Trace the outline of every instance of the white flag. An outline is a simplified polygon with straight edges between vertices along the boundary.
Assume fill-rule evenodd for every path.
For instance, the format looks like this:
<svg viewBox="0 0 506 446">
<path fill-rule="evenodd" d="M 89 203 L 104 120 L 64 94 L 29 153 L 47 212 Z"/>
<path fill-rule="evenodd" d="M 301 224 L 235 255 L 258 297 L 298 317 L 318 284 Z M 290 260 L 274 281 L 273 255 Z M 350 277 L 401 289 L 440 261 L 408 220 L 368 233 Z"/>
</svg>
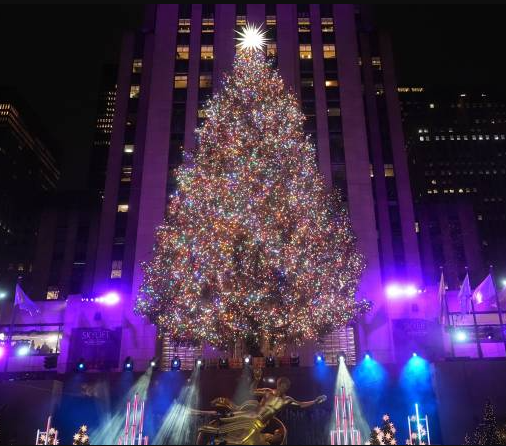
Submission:
<svg viewBox="0 0 506 446">
<path fill-rule="evenodd" d="M 467 273 L 463 282 L 458 295 L 459 300 L 462 314 L 468 314 L 470 311 L 470 305 L 472 293 L 470 285 L 469 275 Z"/>
<path fill-rule="evenodd" d="M 487 303 L 494 303 L 496 298 L 496 292 L 494 282 L 490 273 L 486 278 L 475 290 L 472 296 L 473 300 L 478 304 Z"/>
<path fill-rule="evenodd" d="M 32 301 L 28 297 L 24 292 L 18 283 L 16 286 L 14 306 L 18 306 L 22 310 L 28 311 L 32 317 L 35 312 L 35 314 L 40 313 L 40 310 L 36 304 Z"/>
<path fill-rule="evenodd" d="M 445 323 L 446 305 L 446 285 L 444 277 L 444 273 L 442 271 L 438 292 L 438 297 L 440 305 L 440 324 L 444 324 Z"/>
</svg>

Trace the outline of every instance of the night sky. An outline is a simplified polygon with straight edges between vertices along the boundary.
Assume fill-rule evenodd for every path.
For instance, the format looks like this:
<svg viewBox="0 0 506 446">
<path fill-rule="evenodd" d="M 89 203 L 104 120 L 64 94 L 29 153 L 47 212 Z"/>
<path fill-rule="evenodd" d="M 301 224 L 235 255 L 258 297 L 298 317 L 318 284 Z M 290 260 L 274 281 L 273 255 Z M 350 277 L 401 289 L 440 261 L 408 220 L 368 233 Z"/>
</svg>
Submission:
<svg viewBox="0 0 506 446">
<path fill-rule="evenodd" d="M 84 187 L 87 171 L 83 167 L 87 162 L 92 140 L 98 85 L 103 64 L 118 61 L 122 31 L 137 28 L 142 23 L 143 5 L 1 5 L 0 10 L 0 86 L 15 87 L 39 115 L 46 130 L 58 143 L 63 154 L 63 175 L 62 188 L 75 189 Z M 385 28 L 391 31 L 400 85 L 449 86 L 475 86 L 487 90 L 505 91 L 506 71 L 503 50 L 505 44 L 504 7 L 500 5 L 386 5 L 377 7 L 379 22 Z"/>
</svg>

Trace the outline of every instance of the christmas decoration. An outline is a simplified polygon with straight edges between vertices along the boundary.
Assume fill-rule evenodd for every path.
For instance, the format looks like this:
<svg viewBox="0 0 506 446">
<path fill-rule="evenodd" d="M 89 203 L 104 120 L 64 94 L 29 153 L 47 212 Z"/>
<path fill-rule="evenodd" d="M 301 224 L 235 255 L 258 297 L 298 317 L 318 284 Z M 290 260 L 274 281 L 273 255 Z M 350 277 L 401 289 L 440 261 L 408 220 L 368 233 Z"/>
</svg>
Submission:
<svg viewBox="0 0 506 446">
<path fill-rule="evenodd" d="M 143 436 L 145 409 L 145 401 L 141 401 L 139 394 L 135 394 L 133 402 L 129 401 L 127 402 L 124 431 L 116 444 L 123 445 L 147 445 L 149 440 L 148 436 Z"/>
<path fill-rule="evenodd" d="M 79 430 L 74 436 L 73 441 L 73 445 L 90 445 L 90 442 L 88 433 L 88 429 L 86 425 L 82 425 Z"/>
<path fill-rule="evenodd" d="M 184 151 L 185 162 L 176 172 L 177 190 L 170 198 L 165 222 L 157 231 L 153 259 L 143 266 L 144 278 L 136 306 L 137 313 L 148 317 L 159 329 L 160 336 L 166 334 L 176 342 L 198 343 L 205 342 L 217 347 L 229 347 L 239 340 L 252 339 L 259 344 L 269 341 L 272 346 L 318 338 L 344 325 L 370 309 L 370 302 L 355 302 L 356 287 L 363 269 L 362 257 L 358 254 L 347 214 L 336 193 L 328 193 L 317 167 L 315 149 L 303 132 L 304 117 L 294 94 L 285 91 L 282 79 L 270 66 L 261 50 L 263 39 L 258 32 L 246 30 L 230 75 L 225 76 L 221 91 L 207 104 L 206 121 L 198 131 L 199 147 L 197 151 Z"/>
<path fill-rule="evenodd" d="M 429 425 L 429 420 L 427 414 L 424 418 L 420 418 L 419 405 L 415 403 L 415 414 L 408 417 L 408 424 L 409 438 L 406 442 L 406 444 L 411 445 L 431 445 Z"/>
<path fill-rule="evenodd" d="M 490 401 L 487 401 L 485 407 L 483 419 L 481 423 L 477 427 L 473 435 L 466 435 L 465 442 L 466 445 L 501 445 L 506 444 L 503 440 L 501 429 L 498 428 L 494 407 Z"/>
<path fill-rule="evenodd" d="M 374 445 L 395 445 L 397 444 L 395 436 L 396 432 L 396 429 L 393 423 L 390 419 L 389 415 L 383 415 L 383 423 L 382 427 L 376 427 L 371 431 L 370 440 L 367 444 Z"/>
<path fill-rule="evenodd" d="M 346 387 L 341 387 L 340 394 L 336 395 L 334 400 L 335 422 L 336 429 L 331 431 L 331 444 L 332 446 L 336 445 L 361 444 L 361 435 L 359 430 L 355 428 L 352 394 L 347 394 Z"/>
<path fill-rule="evenodd" d="M 51 426 L 52 421 L 52 417 L 49 416 L 47 421 L 46 428 L 45 432 L 37 431 L 36 438 L 36 445 L 59 445 L 58 430 Z"/>
</svg>

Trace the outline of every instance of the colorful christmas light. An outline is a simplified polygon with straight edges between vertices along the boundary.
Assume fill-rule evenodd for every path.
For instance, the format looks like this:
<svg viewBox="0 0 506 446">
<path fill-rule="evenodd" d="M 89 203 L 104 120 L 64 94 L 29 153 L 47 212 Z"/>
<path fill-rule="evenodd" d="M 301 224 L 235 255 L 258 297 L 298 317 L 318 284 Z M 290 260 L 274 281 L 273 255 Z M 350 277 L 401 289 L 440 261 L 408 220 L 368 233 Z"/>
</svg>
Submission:
<svg viewBox="0 0 506 446">
<path fill-rule="evenodd" d="M 176 172 L 177 190 L 170 198 L 165 222 L 157 231 L 153 259 L 143 266 L 145 275 L 136 307 L 138 314 L 147 316 L 159 329 L 159 333 L 180 342 L 207 343 L 219 347 L 227 347 L 247 338 L 277 346 L 318 338 L 344 325 L 370 309 L 368 301 L 357 302 L 355 296 L 359 279 L 363 269 L 363 259 L 357 252 L 347 213 L 337 194 L 328 192 L 317 166 L 315 148 L 303 131 L 304 116 L 294 95 L 286 90 L 279 74 L 269 65 L 263 52 L 254 45 L 237 52 L 232 73 L 225 76 L 221 90 L 208 102 L 205 122 L 198 131 L 199 142 L 197 151 L 185 151 L 185 162 Z"/>
</svg>

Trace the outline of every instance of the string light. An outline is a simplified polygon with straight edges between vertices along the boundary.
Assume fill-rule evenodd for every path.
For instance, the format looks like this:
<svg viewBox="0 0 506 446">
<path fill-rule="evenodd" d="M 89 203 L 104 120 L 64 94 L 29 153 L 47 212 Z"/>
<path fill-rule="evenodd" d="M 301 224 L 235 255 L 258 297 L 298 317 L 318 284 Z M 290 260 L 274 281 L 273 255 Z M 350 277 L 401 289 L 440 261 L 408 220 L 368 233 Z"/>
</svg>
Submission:
<svg viewBox="0 0 506 446">
<path fill-rule="evenodd" d="M 364 264 L 358 252 L 347 213 L 337 194 L 328 192 L 317 166 L 315 148 L 303 131 L 304 116 L 295 95 L 287 91 L 279 74 L 269 65 L 263 52 L 258 50 L 264 43 L 257 27 L 243 30 L 244 39 L 239 45 L 253 51 L 238 51 L 232 72 L 225 76 L 221 89 L 207 104 L 205 121 L 198 131 L 198 151 L 184 151 L 185 163 L 176 170 L 177 191 L 170 197 L 165 223 L 157 229 L 153 259 L 143 265 L 144 277 L 136 307 L 137 314 L 148 316 L 151 322 L 158 326 L 160 335 L 167 335 L 176 342 L 207 343 L 224 349 L 245 338 L 269 342 L 273 346 L 315 340 L 353 320 L 370 309 L 369 301 L 356 302 L 355 295 Z"/>
</svg>

